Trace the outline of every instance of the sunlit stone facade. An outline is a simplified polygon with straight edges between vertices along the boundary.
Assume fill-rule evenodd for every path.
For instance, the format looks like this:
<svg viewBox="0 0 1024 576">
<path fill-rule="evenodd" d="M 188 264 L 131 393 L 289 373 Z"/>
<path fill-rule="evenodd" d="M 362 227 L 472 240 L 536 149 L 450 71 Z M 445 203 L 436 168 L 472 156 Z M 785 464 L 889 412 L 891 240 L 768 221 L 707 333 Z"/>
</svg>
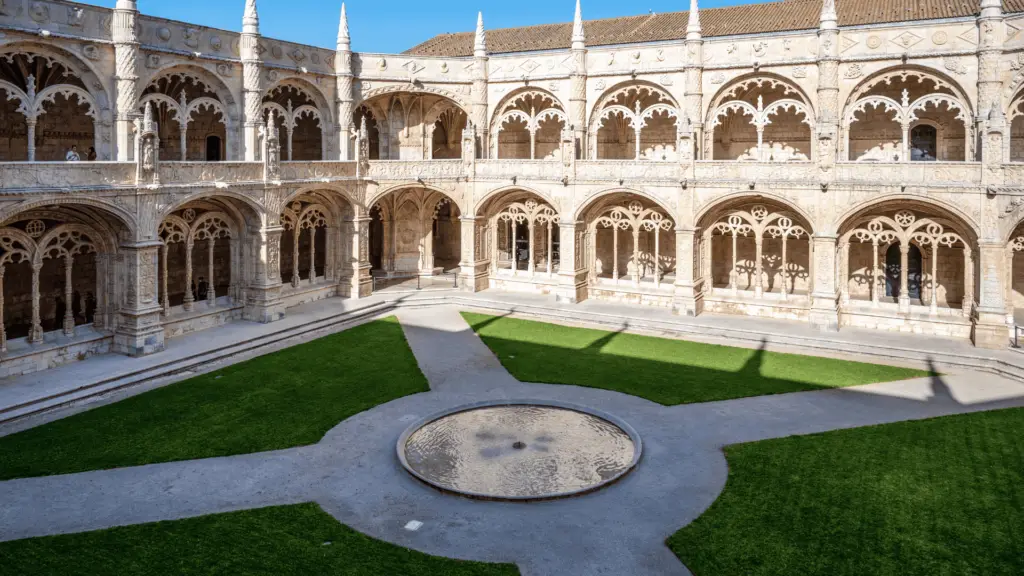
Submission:
<svg viewBox="0 0 1024 576">
<path fill-rule="evenodd" d="M 235 320 L 275 322 L 297 304 L 327 297 L 360 298 L 372 293 L 372 278 L 457 272 L 461 289 L 533 292 L 571 303 L 591 298 L 662 307 L 666 314 L 698 315 L 709 312 L 791 319 L 834 330 L 850 326 L 970 339 L 981 347 L 1006 347 L 1015 311 L 1024 300 L 1024 105 L 1024 1 L 983 0 L 975 9 L 928 19 L 870 18 L 872 0 L 846 8 L 832 0 L 786 0 L 745 16 L 750 6 L 651 16 L 584 22 L 577 4 L 573 25 L 487 31 L 479 17 L 475 33 L 440 37 L 402 54 L 352 53 L 344 8 L 335 51 L 261 37 L 255 0 L 240 5 L 242 33 L 148 17 L 130 0 L 119 0 L 114 10 L 61 1 L 0 0 L 0 376 L 34 371 L 98 352 L 159 353 L 166 338 Z M 611 35 L 600 30 L 627 25 L 659 32 Z M 533 51 L 528 38 L 540 33 L 555 39 Z M 73 145 L 82 161 L 66 161 Z"/>
</svg>

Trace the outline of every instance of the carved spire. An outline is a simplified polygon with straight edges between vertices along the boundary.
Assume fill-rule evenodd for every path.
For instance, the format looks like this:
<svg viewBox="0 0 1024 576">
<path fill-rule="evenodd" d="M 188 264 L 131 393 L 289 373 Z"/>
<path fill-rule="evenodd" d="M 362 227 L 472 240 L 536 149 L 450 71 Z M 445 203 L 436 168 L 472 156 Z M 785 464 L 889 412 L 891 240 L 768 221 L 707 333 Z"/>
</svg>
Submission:
<svg viewBox="0 0 1024 576">
<path fill-rule="evenodd" d="M 690 0 L 690 4 L 688 22 L 686 32 L 687 39 L 701 39 L 702 33 L 697 0 Z"/>
<path fill-rule="evenodd" d="M 483 22 L 482 12 L 478 12 L 478 17 L 476 31 L 475 35 L 474 54 L 475 57 L 486 57 L 486 40 Z"/>
<path fill-rule="evenodd" d="M 571 42 L 572 42 L 572 49 L 577 50 L 581 50 L 585 48 L 585 32 L 581 14 L 581 9 L 580 0 L 576 1 Z"/>
<path fill-rule="evenodd" d="M 152 101 L 148 101 L 146 105 L 144 112 L 144 116 L 143 123 L 147 130 L 153 125 L 153 112 Z"/>
<path fill-rule="evenodd" d="M 256 3 L 256 0 L 246 0 L 246 4 L 243 19 L 243 33 L 248 34 L 259 34 L 259 20 Z"/>
<path fill-rule="evenodd" d="M 115 10 L 124 10 L 137 11 L 137 0 L 117 0 L 115 6 Z"/>
<path fill-rule="evenodd" d="M 822 10 L 820 16 L 820 29 L 837 29 L 837 16 L 835 0 L 823 0 Z"/>
<path fill-rule="evenodd" d="M 345 3 L 342 3 L 340 20 L 337 41 L 337 51 L 350 51 L 351 47 L 350 42 L 351 42 Z"/>
</svg>

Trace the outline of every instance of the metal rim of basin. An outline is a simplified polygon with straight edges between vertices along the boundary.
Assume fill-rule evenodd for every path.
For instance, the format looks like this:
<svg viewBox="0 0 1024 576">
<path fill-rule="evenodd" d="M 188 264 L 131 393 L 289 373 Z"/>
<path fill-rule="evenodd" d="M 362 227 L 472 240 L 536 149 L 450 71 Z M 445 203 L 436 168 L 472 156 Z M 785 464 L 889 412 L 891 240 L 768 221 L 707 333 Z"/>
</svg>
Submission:
<svg viewBox="0 0 1024 576">
<path fill-rule="evenodd" d="M 642 455 L 642 441 L 639 435 L 629 424 L 617 417 L 599 410 L 570 403 L 552 400 L 513 399 L 482 401 L 459 406 L 434 413 L 418 420 L 406 428 L 399 438 L 396 446 L 397 456 L 403 468 L 416 479 L 433 488 L 445 493 L 481 500 L 523 502 L 553 500 L 584 495 L 607 487 L 623 478 L 636 468 Z M 406 446 L 411 436 L 427 425 L 446 417 L 479 409 L 511 406 L 525 406 L 566 410 L 576 412 L 602 420 L 616 427 L 628 436 L 634 447 L 634 453 L 631 462 L 614 476 L 592 485 L 580 489 L 540 495 L 516 496 L 497 495 L 456 489 L 438 483 L 420 473 L 409 463 L 406 453 Z"/>
</svg>

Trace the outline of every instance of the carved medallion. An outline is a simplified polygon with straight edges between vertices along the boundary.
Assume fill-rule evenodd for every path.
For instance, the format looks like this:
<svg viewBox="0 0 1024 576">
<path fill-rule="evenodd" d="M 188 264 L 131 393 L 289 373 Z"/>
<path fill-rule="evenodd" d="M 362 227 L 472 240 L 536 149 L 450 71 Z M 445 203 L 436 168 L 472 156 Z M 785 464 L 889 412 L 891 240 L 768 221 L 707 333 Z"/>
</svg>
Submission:
<svg viewBox="0 0 1024 576">
<path fill-rule="evenodd" d="M 210 38 L 209 42 L 211 49 L 218 52 L 222 49 L 223 45 L 222 39 L 216 35 Z"/>
<path fill-rule="evenodd" d="M 936 45 L 942 45 L 946 44 L 948 40 L 948 36 L 946 32 L 942 31 L 936 31 L 932 36 L 932 42 Z"/>
<path fill-rule="evenodd" d="M 866 41 L 866 45 L 871 49 L 876 49 L 880 47 L 883 41 L 881 37 L 876 35 L 870 35 Z"/>
<path fill-rule="evenodd" d="M 169 28 L 165 27 L 162 27 L 157 30 L 157 35 L 159 39 L 165 42 L 170 41 L 172 34 Z"/>
</svg>

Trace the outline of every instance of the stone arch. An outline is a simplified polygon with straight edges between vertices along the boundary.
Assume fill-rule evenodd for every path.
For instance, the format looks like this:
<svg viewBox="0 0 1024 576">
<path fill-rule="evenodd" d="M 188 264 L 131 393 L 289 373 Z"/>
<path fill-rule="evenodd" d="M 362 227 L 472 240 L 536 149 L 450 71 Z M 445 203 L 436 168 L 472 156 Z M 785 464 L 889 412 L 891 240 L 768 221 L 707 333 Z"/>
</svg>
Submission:
<svg viewBox="0 0 1024 576">
<path fill-rule="evenodd" d="M 577 213 L 577 222 L 582 223 L 582 244 L 577 248 L 581 253 L 583 266 L 586 270 L 590 295 L 599 296 L 620 291 L 645 293 L 656 303 L 662 299 L 662 305 L 669 294 L 661 292 L 673 284 L 677 261 L 676 257 L 674 229 L 677 222 L 674 212 L 651 196 L 620 187 L 606 191 L 588 200 Z"/>
<path fill-rule="evenodd" d="M 432 276 L 456 268 L 461 258 L 461 231 L 459 217 L 465 213 L 459 203 L 444 190 L 417 184 L 391 187 L 367 199 L 366 204 L 371 220 L 369 230 L 370 261 L 378 265 L 373 274 L 386 278 L 397 278 L 413 276 Z"/>
<path fill-rule="evenodd" d="M 283 140 L 288 143 L 287 156 L 289 160 L 306 159 L 321 160 L 329 158 L 331 153 L 331 141 L 335 125 L 332 111 L 327 99 L 318 86 L 300 77 L 291 75 L 277 81 L 265 90 L 262 96 L 264 112 L 270 107 L 275 108 L 283 125 Z M 301 97 L 292 108 L 286 109 L 291 103 L 291 93 Z M 313 139 L 314 127 L 319 133 L 318 143 Z M 293 148 L 297 140 L 300 150 L 299 154 L 295 154 Z"/>
<path fill-rule="evenodd" d="M 247 195 L 239 192 L 223 189 L 203 189 L 178 199 L 172 204 L 164 208 L 159 214 L 158 223 L 171 214 L 180 210 L 188 204 L 203 200 L 216 200 L 220 198 L 237 201 L 228 205 L 235 209 L 235 216 L 239 218 L 240 222 L 254 225 L 260 221 L 266 210 L 260 203 Z M 237 206 L 244 206 L 246 210 L 239 210 Z"/>
<path fill-rule="evenodd" d="M 0 82 L 0 87 L 9 97 L 0 101 L 0 116 L 5 116 L 4 123 L 11 132 L 7 139 L 12 143 L 9 150 L 0 150 L 0 158 L 33 161 L 39 158 L 47 160 L 64 160 L 66 151 L 72 146 L 78 146 L 80 155 L 85 160 L 89 146 L 94 149 L 98 160 L 110 160 L 112 152 L 113 129 L 111 103 L 104 80 L 107 76 L 99 76 L 91 64 L 59 46 L 44 45 L 34 42 L 14 42 L 0 47 L 0 76 L 9 75 L 11 82 Z M 16 107 L 11 103 L 15 98 L 21 103 Z M 24 64 L 24 68 L 15 65 L 16 61 Z M 80 119 L 83 114 L 92 120 Z M 37 152 L 37 140 L 42 143 Z M 18 128 L 17 123 L 24 131 L 23 135 Z M 34 64 L 34 69 L 25 69 Z"/>
<path fill-rule="evenodd" d="M 935 317 L 943 310 L 943 315 L 955 317 L 968 335 L 976 294 L 975 271 L 976 232 L 970 222 L 943 206 L 928 199 L 894 199 L 861 204 L 840 221 L 838 229 L 838 274 L 841 306 L 851 311 L 851 319 L 856 320 L 858 311 L 866 307 L 872 309 L 891 307 L 896 314 L 922 313 L 914 306 L 927 307 L 930 316 Z M 910 257 L 915 250 L 921 255 L 922 265 L 915 269 L 915 263 Z"/>
<path fill-rule="evenodd" d="M 1003 158 L 1003 162 L 1024 162 L 1024 85 L 1022 85 L 1009 100 L 1005 115 L 1008 133 L 1004 140 L 1005 152 Z"/>
<path fill-rule="evenodd" d="M 0 311 L 7 310 L 8 316 L 0 316 L 0 350 L 5 349 L 9 328 L 16 338 L 24 336 L 30 344 L 42 342 L 44 331 L 62 330 L 65 335 L 74 336 L 77 326 L 92 324 L 99 328 L 111 328 L 121 298 L 116 259 L 121 241 L 132 238 L 128 222 L 111 207 L 96 202 L 71 200 L 25 203 L 14 207 L 0 219 L 0 237 L 8 239 L 0 242 L 4 254 L 0 266 L 0 284 L 7 267 L 7 289 L 0 287 Z M 21 256 L 17 260 L 8 257 L 12 249 Z M 5 291 L 12 297 L 5 300 L 2 295 Z"/>
<path fill-rule="evenodd" d="M 772 192 L 756 190 L 752 191 L 743 190 L 729 193 L 720 196 L 700 207 L 694 215 L 694 221 L 697 226 L 715 214 L 734 206 L 742 204 L 771 203 L 777 204 L 783 209 L 798 216 L 811 234 L 820 233 L 818 224 L 809 212 L 790 199 Z"/>
<path fill-rule="evenodd" d="M 464 196 L 454 195 L 451 190 L 447 190 L 429 183 L 411 182 L 404 182 L 389 186 L 385 188 L 379 188 L 373 195 L 368 195 L 362 205 L 368 210 L 383 198 L 396 191 L 408 189 L 421 189 L 437 193 L 446 197 L 459 208 L 460 213 L 465 214 L 470 214 L 470 207 Z"/>
<path fill-rule="evenodd" d="M 680 109 L 677 101 L 666 89 L 655 83 L 647 81 L 631 80 L 616 85 L 607 90 L 600 96 L 592 110 L 588 127 L 589 146 L 592 159 L 627 159 L 676 160 L 679 143 Z"/>
<path fill-rule="evenodd" d="M 586 197 L 583 203 L 576 208 L 573 213 L 574 221 L 579 221 L 587 211 L 591 209 L 595 204 L 606 199 L 609 196 L 620 194 L 629 194 L 639 196 L 658 206 L 668 215 L 674 220 L 678 221 L 676 211 L 662 199 L 642 189 L 619 186 L 609 188 L 600 190 Z"/>
<path fill-rule="evenodd" d="M 903 204 L 911 207 L 915 207 L 924 212 L 938 212 L 944 218 L 957 224 L 957 230 L 972 242 L 976 242 L 980 236 L 980 228 L 971 216 L 955 205 L 933 197 L 926 198 L 908 194 L 890 194 L 872 198 L 852 206 L 835 218 L 822 233 L 841 233 L 848 224 L 858 217 L 871 212 L 883 206 Z"/>
<path fill-rule="evenodd" d="M 397 159 L 416 160 L 438 158 L 461 158 L 461 129 L 467 125 L 469 116 L 466 104 L 445 90 L 423 89 L 412 86 L 391 86 L 367 92 L 353 112 L 353 120 L 358 127 L 368 111 L 373 122 L 368 124 L 369 140 L 377 142 L 377 157 L 381 159 Z M 442 119 L 449 119 L 441 133 L 436 130 Z M 443 142 L 438 137 L 443 135 Z"/>
<path fill-rule="evenodd" d="M 813 281 L 812 237 L 815 231 L 812 219 L 794 203 L 777 195 L 746 192 L 737 192 L 717 199 L 699 211 L 695 222 L 700 233 L 694 252 L 698 283 L 708 309 L 712 311 L 757 314 L 762 310 L 775 310 L 794 319 L 806 317 Z"/>
<path fill-rule="evenodd" d="M 491 191 L 477 206 L 476 219 L 476 233 L 481 234 L 484 241 L 480 256 L 490 261 L 489 273 L 495 278 L 506 276 L 516 277 L 525 275 L 525 279 L 550 284 L 560 264 L 561 243 L 559 206 L 549 200 L 549 196 L 521 186 L 510 186 Z"/>
<path fill-rule="evenodd" d="M 353 192 L 341 184 L 319 183 L 301 187 L 289 192 L 282 202 L 282 206 L 286 206 L 296 199 L 304 195 L 318 194 L 323 200 L 327 204 L 331 207 L 333 212 L 341 219 L 355 217 L 360 210 L 365 212 L 365 208 L 358 200 Z"/>
<path fill-rule="evenodd" d="M 191 148 L 191 155 L 206 160 L 206 139 L 208 135 L 222 136 L 223 158 L 229 160 L 235 159 L 240 149 L 240 131 L 241 113 L 238 99 L 229 86 L 213 72 L 200 64 L 180 63 L 169 64 L 156 70 L 141 80 L 140 104 L 145 102 L 149 97 L 149 93 L 161 91 L 158 82 L 164 79 L 170 80 L 176 77 L 184 84 L 190 83 L 197 87 L 201 85 L 207 89 L 202 94 L 198 94 L 184 107 L 189 111 L 188 122 L 199 119 L 192 116 L 198 106 L 203 106 L 212 111 L 213 116 L 202 118 L 201 125 L 213 127 L 215 131 L 205 128 L 202 135 Z M 178 126 L 168 125 L 167 120 L 160 124 L 161 137 L 165 140 L 165 144 L 174 144 L 172 150 L 180 147 L 180 143 L 173 140 L 174 136 L 181 137 L 181 133 L 169 134 L 171 127 L 180 128 L 180 113 L 178 113 Z M 166 94 L 171 100 L 178 102 L 180 95 Z M 216 124 L 222 124 L 224 128 L 216 129 Z M 180 151 L 178 157 L 170 156 L 176 160 L 180 159 Z M 211 104 L 218 101 L 219 105 Z M 176 108 L 182 108 L 179 103 Z M 220 118 L 215 117 L 219 112 Z M 216 132 L 223 129 L 223 133 Z"/>
<path fill-rule="evenodd" d="M 737 77 L 721 88 L 710 101 L 706 114 L 703 150 L 705 159 L 730 159 L 779 162 L 808 160 L 813 157 L 815 113 L 813 102 L 803 89 L 789 79 L 777 74 L 757 72 Z"/>
<path fill-rule="evenodd" d="M 45 199 L 27 200 L 0 211 L 0 223 L 8 222 L 22 213 L 46 207 L 55 206 L 74 208 L 78 205 L 98 209 L 102 215 L 112 216 L 126 238 L 134 238 L 138 230 L 138 224 L 134 214 L 118 205 L 87 197 L 71 196 Z"/>
<path fill-rule="evenodd" d="M 926 66 L 907 65 L 886 68 L 870 75 L 855 86 L 846 99 L 840 119 L 842 133 L 840 159 L 844 161 L 908 162 L 913 160 L 968 161 L 976 157 L 974 115 L 973 105 L 968 93 L 950 76 Z M 947 135 L 936 151 L 914 149 L 909 139 L 910 124 L 926 118 L 948 126 Z"/>
<path fill-rule="evenodd" d="M 467 216 L 477 217 L 483 215 L 483 210 L 491 203 L 509 192 L 523 191 L 533 195 L 539 198 L 560 212 L 561 208 L 556 199 L 550 194 L 542 190 L 535 188 L 516 184 L 497 187 L 486 192 L 475 204 L 472 211 L 467 213 Z"/>
<path fill-rule="evenodd" d="M 556 160 L 560 154 L 559 143 L 561 131 L 569 126 L 569 120 L 565 107 L 557 97 L 549 91 L 539 87 L 523 87 L 512 91 L 502 99 L 497 106 L 490 122 L 492 158 L 545 159 L 549 157 Z M 503 130 L 504 125 L 511 122 L 518 127 L 514 130 Z M 503 147 L 501 136 L 502 132 L 507 132 L 506 142 Z M 557 127 L 556 122 L 562 125 Z"/>
</svg>

